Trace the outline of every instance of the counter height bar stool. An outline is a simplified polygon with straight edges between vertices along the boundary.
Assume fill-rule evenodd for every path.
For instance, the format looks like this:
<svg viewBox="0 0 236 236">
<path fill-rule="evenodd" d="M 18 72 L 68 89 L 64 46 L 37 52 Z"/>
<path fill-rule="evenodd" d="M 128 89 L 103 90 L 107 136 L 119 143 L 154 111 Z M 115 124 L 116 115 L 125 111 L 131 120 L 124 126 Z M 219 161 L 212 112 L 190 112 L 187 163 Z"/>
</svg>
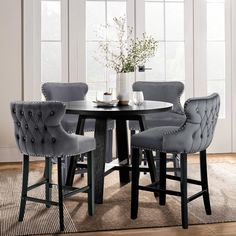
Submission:
<svg viewBox="0 0 236 236">
<path fill-rule="evenodd" d="M 26 201 L 31 201 L 45 204 L 48 208 L 52 205 L 59 206 L 60 230 L 64 231 L 63 199 L 77 193 L 84 192 L 88 194 L 88 211 L 89 215 L 93 215 L 94 209 L 94 181 L 93 158 L 92 151 L 96 148 L 95 138 L 72 134 L 68 134 L 61 125 L 61 120 L 65 113 L 65 105 L 60 102 L 13 102 L 11 105 L 11 112 L 14 122 L 16 142 L 20 151 L 23 155 L 23 177 L 21 199 L 19 216 L 18 220 L 23 221 L 25 211 Z M 84 153 L 88 153 L 88 181 L 87 186 L 80 188 L 70 187 L 62 185 L 62 174 L 61 165 L 62 159 Z M 36 156 L 45 157 L 46 170 L 44 180 L 31 186 L 28 186 L 29 162 L 29 156 Z M 51 159 L 56 157 L 58 168 L 58 197 L 59 201 L 57 202 L 51 200 L 51 190 L 52 186 L 51 177 Z M 45 199 L 46 200 L 28 196 L 27 192 L 44 184 L 45 184 Z"/>
<path fill-rule="evenodd" d="M 185 102 L 184 111 L 187 118 L 185 123 L 180 127 L 172 126 L 166 126 L 150 129 L 132 136 L 131 144 L 132 146 L 132 177 L 131 218 L 136 220 L 138 212 L 138 194 L 140 190 L 159 192 L 159 205 L 165 205 L 166 199 L 166 194 L 173 195 L 181 197 L 181 203 L 182 225 L 183 228 L 188 228 L 188 203 L 193 200 L 201 196 L 203 196 L 206 214 L 210 215 L 211 211 L 207 175 L 207 171 L 206 150 L 212 141 L 214 132 L 218 117 L 220 105 L 220 99 L 218 94 L 215 93 L 210 96 L 199 98 L 194 98 L 190 99 Z M 155 183 L 148 186 L 139 186 L 139 155 L 140 149 L 156 150 L 160 152 L 160 178 L 159 183 Z M 200 152 L 200 166 L 201 180 L 187 179 L 187 154 Z M 166 153 L 173 153 L 180 154 L 180 168 L 181 177 L 166 174 Z M 187 197 L 187 183 L 199 185 L 202 187 L 202 191 L 195 194 L 193 196 Z M 166 189 L 166 179 L 180 181 L 180 192 Z"/>
<path fill-rule="evenodd" d="M 63 83 L 49 82 L 42 85 L 42 92 L 44 96 L 47 101 L 57 101 L 66 102 L 84 100 L 86 95 L 88 91 L 88 84 L 80 82 L 74 83 Z M 79 116 L 72 114 L 65 114 L 62 119 L 62 125 L 65 130 L 69 133 L 83 134 L 85 132 L 94 132 L 95 128 L 95 119 L 87 119 L 84 121 L 82 121 L 83 125 L 83 130 L 79 132 L 78 128 Z M 112 144 L 113 136 L 114 122 L 109 120 L 107 131 L 107 145 L 108 147 L 106 155 L 106 162 L 112 162 Z M 63 184 L 66 179 L 69 166 L 69 161 L 65 160 L 65 163 L 63 163 Z M 77 173 L 80 173 L 83 177 L 83 173 L 86 172 L 86 168 L 77 168 Z M 85 157 L 82 155 L 79 159 L 83 162 Z"/>
<path fill-rule="evenodd" d="M 167 111 L 160 113 L 156 113 L 145 115 L 145 118 L 147 129 L 163 126 L 181 126 L 185 122 L 186 118 L 184 113 L 183 108 L 180 102 L 180 98 L 183 93 L 184 89 L 184 85 L 182 82 L 176 81 L 163 82 L 155 81 L 149 82 L 151 81 L 138 81 L 133 84 L 133 91 L 142 91 L 144 95 L 144 99 L 147 100 L 158 101 L 169 102 L 173 104 L 173 110 Z M 179 163 L 179 156 L 174 154 L 166 160 L 173 162 L 174 168 L 168 168 L 168 170 L 174 171 L 176 176 L 178 175 Z M 138 121 L 129 121 L 129 128 L 131 131 L 131 136 L 138 131 L 140 131 L 140 127 Z M 159 171 L 159 154 L 157 151 L 156 155 L 157 171 Z M 144 160 L 145 164 L 146 162 L 145 158 Z"/>
</svg>

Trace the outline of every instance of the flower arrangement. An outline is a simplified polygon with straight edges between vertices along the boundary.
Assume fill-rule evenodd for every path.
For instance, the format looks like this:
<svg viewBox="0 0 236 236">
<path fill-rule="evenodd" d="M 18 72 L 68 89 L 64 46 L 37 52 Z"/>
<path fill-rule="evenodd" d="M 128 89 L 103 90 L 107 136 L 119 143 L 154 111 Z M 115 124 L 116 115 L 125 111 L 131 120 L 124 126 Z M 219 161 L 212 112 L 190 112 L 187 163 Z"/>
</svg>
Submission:
<svg viewBox="0 0 236 236">
<path fill-rule="evenodd" d="M 114 23 L 114 30 L 111 25 L 100 26 L 102 27 L 102 32 L 109 32 L 109 30 L 113 30 L 116 36 L 118 40 L 115 44 L 114 41 L 114 37 L 113 40 L 99 41 L 99 48 L 102 54 L 106 58 L 105 62 L 105 66 L 110 69 L 114 70 L 118 73 L 123 73 L 134 72 L 138 66 L 143 66 L 149 58 L 154 56 L 158 46 L 158 42 L 151 36 L 149 36 L 145 33 L 143 33 L 142 38 L 135 38 L 134 40 L 133 33 L 133 27 L 127 27 L 126 19 L 122 17 L 116 17 L 113 19 Z M 99 57 L 95 59 L 104 64 Z"/>
</svg>

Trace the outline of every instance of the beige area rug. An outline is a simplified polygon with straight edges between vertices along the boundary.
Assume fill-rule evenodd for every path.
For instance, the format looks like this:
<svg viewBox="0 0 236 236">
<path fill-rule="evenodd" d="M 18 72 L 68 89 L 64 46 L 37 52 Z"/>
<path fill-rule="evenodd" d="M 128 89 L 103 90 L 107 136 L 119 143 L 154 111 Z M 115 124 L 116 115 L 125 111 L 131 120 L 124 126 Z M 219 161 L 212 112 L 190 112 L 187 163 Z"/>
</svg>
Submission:
<svg viewBox="0 0 236 236">
<path fill-rule="evenodd" d="M 129 229 L 134 228 L 157 227 L 172 226 L 181 225 L 180 204 L 180 198 L 171 196 L 167 196 L 167 201 L 166 206 L 159 206 L 158 199 L 155 199 L 152 193 L 140 191 L 139 210 L 138 218 L 135 220 L 130 220 L 130 183 L 120 188 L 118 172 L 114 172 L 105 178 L 104 204 L 96 205 L 95 214 L 93 217 L 87 216 L 87 196 L 84 194 L 77 195 L 65 201 L 65 210 L 66 232 L 80 232 L 106 230 Z M 20 173 L 12 172 L 4 172 L 0 174 L 0 203 L 1 235 L 18 235 L 41 234 L 57 232 L 58 226 L 58 212 L 56 208 L 47 209 L 42 205 L 31 203 L 27 205 L 25 220 L 22 224 L 17 222 L 18 207 L 20 187 Z M 212 209 L 212 215 L 208 217 L 205 213 L 202 198 L 195 200 L 189 204 L 189 224 L 201 224 L 225 222 L 236 221 L 236 164 L 222 163 L 214 163 L 208 165 L 209 184 Z M 199 178 L 199 171 L 198 164 L 189 164 L 188 169 L 189 177 L 194 177 Z M 179 190 L 179 184 L 174 181 L 168 181 L 168 188 Z M 200 190 L 199 186 L 189 185 L 189 196 Z M 141 175 L 141 183 L 145 184 L 149 184 L 149 175 Z M 76 181 L 76 185 L 81 186 L 86 178 L 77 177 Z M 40 178 L 42 173 L 36 172 L 31 172 L 32 179 Z M 34 191 L 35 195 L 44 193 L 43 189 Z"/>
</svg>

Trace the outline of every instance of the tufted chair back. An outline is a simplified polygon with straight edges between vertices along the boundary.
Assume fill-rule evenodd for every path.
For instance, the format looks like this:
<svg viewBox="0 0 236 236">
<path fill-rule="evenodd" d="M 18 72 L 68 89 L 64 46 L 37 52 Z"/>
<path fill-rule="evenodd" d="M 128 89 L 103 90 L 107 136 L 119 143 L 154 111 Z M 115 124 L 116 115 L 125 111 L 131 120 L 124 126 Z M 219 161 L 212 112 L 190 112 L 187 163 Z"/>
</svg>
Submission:
<svg viewBox="0 0 236 236">
<path fill-rule="evenodd" d="M 85 97 L 88 91 L 88 87 L 86 83 L 58 83 L 50 82 L 48 83 L 44 83 L 42 86 L 42 92 L 45 97 L 47 101 L 53 101 L 51 100 L 58 101 L 66 102 L 71 101 L 84 100 Z"/>
<path fill-rule="evenodd" d="M 182 106 L 180 102 L 180 98 L 183 92 L 184 88 L 184 84 L 181 82 L 154 82 L 142 81 L 138 81 L 133 84 L 133 91 L 143 91 L 145 101 L 146 100 L 151 100 L 158 101 L 169 102 L 173 104 L 173 111 L 180 114 L 183 114 L 183 110 Z"/>
<path fill-rule="evenodd" d="M 64 152 L 68 151 L 65 143 L 71 141 L 70 136 L 62 128 L 60 123 L 63 116 L 65 112 L 65 105 L 60 102 L 20 102 L 11 102 L 11 112 L 14 122 L 15 132 L 15 136 L 18 147 L 21 152 L 26 155 L 35 156 L 48 156 L 55 157 L 62 156 Z"/>
<path fill-rule="evenodd" d="M 178 129 L 177 131 L 168 133 L 163 137 L 163 149 L 169 152 L 178 153 L 193 153 L 201 151 L 206 150 L 210 144 L 213 138 L 214 132 L 218 117 L 220 106 L 220 99 L 219 94 L 215 93 L 207 97 L 197 98 L 193 98 L 189 99 L 185 102 L 184 109 L 187 118 L 185 124 Z"/>
</svg>

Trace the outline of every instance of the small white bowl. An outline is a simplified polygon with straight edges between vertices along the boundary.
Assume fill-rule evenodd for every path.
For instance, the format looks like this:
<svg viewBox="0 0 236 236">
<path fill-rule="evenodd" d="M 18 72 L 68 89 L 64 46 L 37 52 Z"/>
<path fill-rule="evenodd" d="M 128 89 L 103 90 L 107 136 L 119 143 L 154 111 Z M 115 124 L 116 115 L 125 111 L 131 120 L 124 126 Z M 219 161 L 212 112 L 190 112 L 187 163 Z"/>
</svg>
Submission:
<svg viewBox="0 0 236 236">
<path fill-rule="evenodd" d="M 103 101 L 106 102 L 111 102 L 112 100 L 112 95 L 111 94 L 107 95 L 104 94 L 103 97 Z"/>
</svg>

